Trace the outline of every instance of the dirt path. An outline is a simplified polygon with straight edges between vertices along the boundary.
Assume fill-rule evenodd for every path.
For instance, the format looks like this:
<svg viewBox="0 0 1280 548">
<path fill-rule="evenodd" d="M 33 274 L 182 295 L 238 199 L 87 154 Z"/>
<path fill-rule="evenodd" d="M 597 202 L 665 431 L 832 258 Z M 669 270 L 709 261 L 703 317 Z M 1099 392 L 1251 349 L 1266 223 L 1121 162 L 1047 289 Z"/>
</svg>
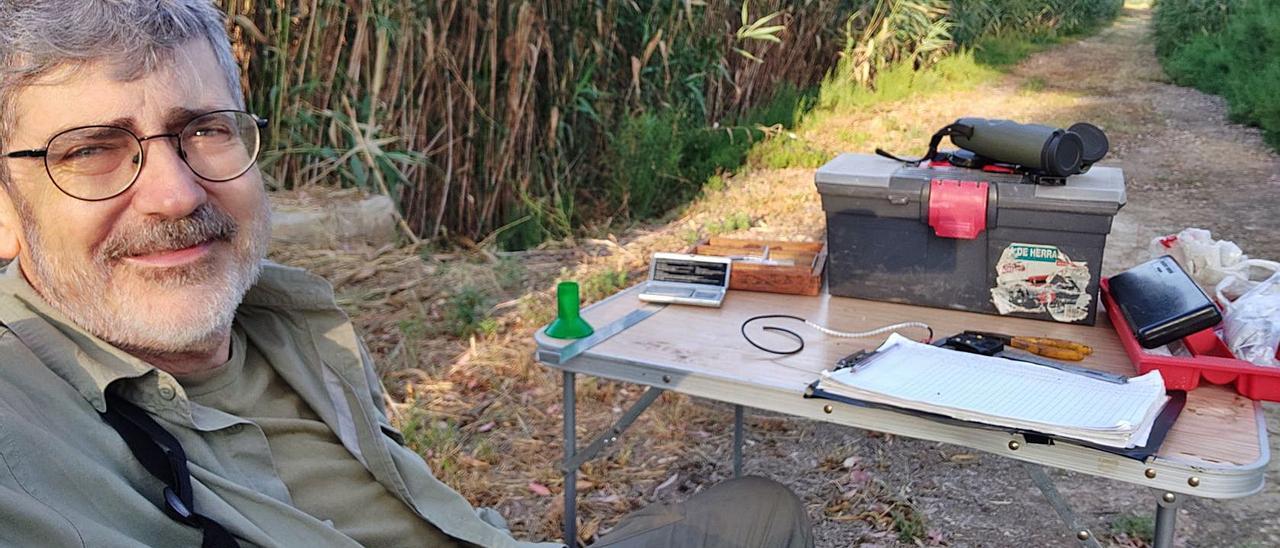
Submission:
<svg viewBox="0 0 1280 548">
<path fill-rule="evenodd" d="M 1265 147 L 1257 130 L 1227 123 L 1222 99 L 1169 84 L 1158 66 L 1148 34 L 1149 10 L 1129 8 L 1113 26 L 1084 41 L 1061 46 L 1028 59 L 999 81 L 979 89 L 886 106 L 876 111 L 832 116 L 800 137 L 830 151 L 863 150 L 883 144 L 910 152 L 922 147 L 930 131 L 964 114 L 1068 125 L 1085 119 L 1105 127 L 1112 141 L 1112 152 L 1106 163 L 1124 168 L 1128 182 L 1128 204 L 1118 216 L 1108 242 L 1104 269 L 1109 275 L 1146 259 L 1149 239 L 1195 225 L 1237 242 L 1253 256 L 1280 258 L 1280 159 Z M 945 445 L 877 435 L 846 428 L 773 418 L 756 418 L 757 426 L 784 423 L 752 437 L 746 470 L 787 482 L 805 499 L 816 522 L 820 546 L 899 545 L 892 524 L 894 513 L 907 528 L 919 516 L 932 541 L 955 546 L 1071 546 L 1076 544 L 1018 463 Z M 1259 496 L 1233 501 L 1192 501 L 1181 514 L 1178 533 L 1185 546 L 1272 546 L 1280 544 L 1280 463 L 1271 462 L 1267 489 Z M 711 196 L 701 208 L 709 216 L 757 203 L 762 231 L 804 232 L 823 223 L 809 170 L 758 171 L 735 183 L 724 196 Z M 1083 521 L 1113 544 L 1141 545 L 1110 534 L 1112 522 L 1125 515 L 1151 516 L 1156 494 L 1136 487 L 1063 472 L 1050 472 Z M 679 460 L 675 465 L 691 483 L 715 482 L 727 475 L 727 438 L 695 444 L 704 458 Z M 1280 449 L 1280 408 L 1268 406 L 1273 453 Z M 824 510 L 852 491 L 851 508 L 832 518 Z"/>
</svg>

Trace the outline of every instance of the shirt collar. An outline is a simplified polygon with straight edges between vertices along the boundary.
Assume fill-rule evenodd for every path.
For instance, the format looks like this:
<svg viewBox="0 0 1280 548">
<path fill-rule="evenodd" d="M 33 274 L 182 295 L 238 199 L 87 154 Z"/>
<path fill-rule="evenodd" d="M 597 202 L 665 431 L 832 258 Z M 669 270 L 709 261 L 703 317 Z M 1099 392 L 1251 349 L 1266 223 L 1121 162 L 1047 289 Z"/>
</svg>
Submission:
<svg viewBox="0 0 1280 548">
<path fill-rule="evenodd" d="M 41 297 L 30 285 L 21 272 L 18 261 L 14 259 L 0 275 L 0 321 L 22 341 L 44 364 L 74 387 L 84 398 L 100 412 L 106 411 L 104 392 L 107 386 L 119 379 L 141 377 L 156 368 L 105 342 L 76 325 Z"/>
<path fill-rule="evenodd" d="M 263 260 L 259 278 L 242 300 L 242 305 L 303 310 L 331 310 L 336 308 L 332 285 L 324 279 L 299 268 L 290 267 Z"/>
<path fill-rule="evenodd" d="M 49 368 L 69 383 L 92 405 L 100 412 L 106 411 L 104 392 L 114 381 L 141 377 L 152 372 L 165 376 L 164 372 L 89 333 L 68 319 L 35 291 L 24 277 L 15 258 L 0 274 L 0 322 L 11 331 Z M 301 310 L 334 309 L 333 288 L 323 279 L 299 269 L 264 261 L 259 279 L 250 289 L 242 301 L 242 305 Z"/>
</svg>

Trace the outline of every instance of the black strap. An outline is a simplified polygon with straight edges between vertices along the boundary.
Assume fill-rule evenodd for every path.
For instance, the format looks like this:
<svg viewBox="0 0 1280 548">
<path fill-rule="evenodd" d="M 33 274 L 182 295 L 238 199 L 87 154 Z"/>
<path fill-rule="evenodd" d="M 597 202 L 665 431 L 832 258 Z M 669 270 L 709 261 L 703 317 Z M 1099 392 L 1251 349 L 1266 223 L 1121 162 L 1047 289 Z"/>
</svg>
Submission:
<svg viewBox="0 0 1280 548">
<path fill-rule="evenodd" d="M 904 159 L 890 153 L 881 148 L 875 148 L 875 154 L 897 161 L 909 164 L 917 164 L 927 161 L 932 161 L 936 156 L 943 137 L 954 135 L 961 135 L 967 137 L 972 137 L 973 131 L 973 127 L 965 124 L 961 124 L 957 122 L 945 126 L 936 132 L 931 138 L 928 149 L 925 155 L 919 159 Z"/>
<path fill-rule="evenodd" d="M 151 475 L 165 483 L 163 494 L 165 513 L 174 520 L 195 527 L 203 532 L 202 548 L 238 548 L 239 544 L 231 534 L 217 521 L 196 512 L 186 455 L 179 441 L 157 423 L 148 413 L 116 394 L 108 392 L 106 396 L 107 411 L 101 414 L 103 419 L 119 433 L 135 456 Z"/>
</svg>

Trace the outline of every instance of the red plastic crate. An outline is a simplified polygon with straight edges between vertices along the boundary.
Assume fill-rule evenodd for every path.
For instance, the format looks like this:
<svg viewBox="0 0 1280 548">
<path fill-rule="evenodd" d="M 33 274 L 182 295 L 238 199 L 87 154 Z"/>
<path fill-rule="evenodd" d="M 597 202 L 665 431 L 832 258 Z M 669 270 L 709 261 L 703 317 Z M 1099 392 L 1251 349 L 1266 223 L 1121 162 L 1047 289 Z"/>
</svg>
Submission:
<svg viewBox="0 0 1280 548">
<path fill-rule="evenodd" d="M 1126 352 L 1141 375 L 1153 370 L 1159 370 L 1168 389 L 1177 390 L 1193 390 L 1203 380 L 1213 384 L 1226 384 L 1234 382 L 1237 393 L 1254 400 L 1280 401 L 1280 367 L 1259 366 L 1236 358 L 1211 328 L 1193 334 L 1181 340 L 1193 356 L 1167 356 L 1147 353 L 1139 344 L 1131 329 L 1109 293 L 1108 279 L 1101 281 L 1101 295 L 1110 320 Z"/>
</svg>

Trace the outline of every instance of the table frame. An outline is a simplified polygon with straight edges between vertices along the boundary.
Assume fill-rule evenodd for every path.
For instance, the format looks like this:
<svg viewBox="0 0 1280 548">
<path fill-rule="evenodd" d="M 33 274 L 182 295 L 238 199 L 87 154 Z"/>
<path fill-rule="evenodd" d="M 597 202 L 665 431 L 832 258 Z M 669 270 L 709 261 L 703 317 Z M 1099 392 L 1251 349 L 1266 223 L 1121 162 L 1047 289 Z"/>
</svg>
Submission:
<svg viewBox="0 0 1280 548">
<path fill-rule="evenodd" d="M 1233 498 L 1251 495 L 1263 489 L 1269 454 L 1266 427 L 1260 404 L 1253 404 L 1261 443 L 1258 461 L 1242 466 L 1182 461 L 1176 458 L 1149 457 L 1145 462 L 1062 441 L 1047 445 L 1028 442 L 1023 436 L 985 427 L 942 422 L 898 411 L 835 404 L 829 400 L 803 398 L 774 388 L 695 373 L 686 370 L 627 359 L 612 358 L 589 350 L 560 365 L 557 347 L 539 331 L 537 360 L 562 372 L 565 458 L 560 470 L 564 473 L 564 532 L 566 544 L 576 545 L 576 474 L 579 466 L 613 444 L 665 389 L 732 404 L 735 410 L 733 460 L 735 478 L 741 474 L 744 406 L 924 440 L 949 443 L 1022 461 L 1034 481 L 1082 546 L 1098 546 L 1092 532 L 1082 527 L 1041 466 L 1048 466 L 1150 487 L 1158 492 L 1155 527 L 1155 547 L 1172 547 L 1177 511 L 1186 495 L 1213 498 Z M 579 452 L 577 448 L 575 379 L 579 373 L 649 387 L 639 400 L 628 409 L 616 423 Z M 607 300 L 630 293 L 625 291 Z"/>
</svg>

